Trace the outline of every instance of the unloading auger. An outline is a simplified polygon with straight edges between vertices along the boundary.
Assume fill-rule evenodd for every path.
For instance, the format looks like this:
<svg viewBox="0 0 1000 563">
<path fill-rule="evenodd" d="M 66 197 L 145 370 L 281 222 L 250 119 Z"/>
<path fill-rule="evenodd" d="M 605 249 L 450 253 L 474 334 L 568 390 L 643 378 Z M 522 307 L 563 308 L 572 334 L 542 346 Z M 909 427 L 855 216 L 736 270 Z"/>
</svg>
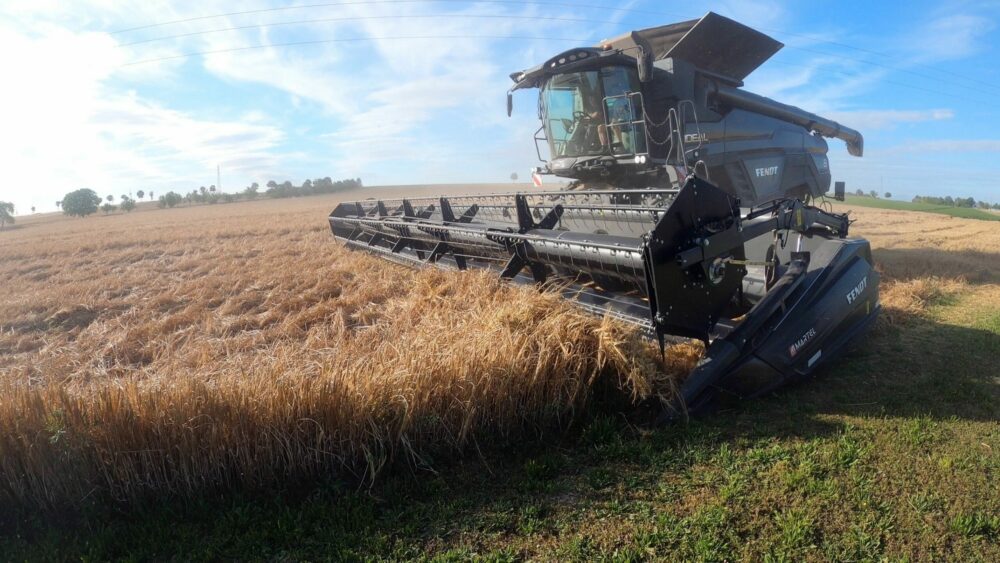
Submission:
<svg viewBox="0 0 1000 563">
<path fill-rule="evenodd" d="M 552 157 L 541 171 L 577 179 L 575 189 L 445 197 L 343 202 L 328 216 L 333 235 L 353 249 L 361 249 L 404 264 L 458 269 L 487 268 L 517 283 L 552 283 L 572 302 L 593 313 L 612 316 L 636 326 L 661 342 L 669 338 L 695 338 L 708 344 L 704 358 L 680 386 L 682 406 L 690 411 L 703 408 L 721 393 L 744 397 L 766 392 L 792 379 L 805 377 L 839 354 L 872 324 L 879 310 L 877 276 L 867 240 L 848 238 L 849 218 L 805 203 L 829 189 L 830 179 L 823 134 L 846 139 L 850 152 L 861 154 L 861 134 L 812 114 L 736 89 L 718 66 L 728 53 L 725 69 L 745 75 L 773 53 L 775 41 L 733 21 L 711 13 L 700 20 L 634 32 L 594 49 L 572 49 L 529 71 L 512 74 L 516 87 L 539 86 L 543 127 Z M 662 101 L 668 89 L 679 90 L 677 68 L 698 99 L 673 99 L 665 141 L 658 151 L 644 151 L 655 142 L 643 96 L 655 91 Z M 749 57 L 757 62 L 750 67 L 731 58 Z M 751 100 L 757 111 L 737 105 L 737 100 Z M 714 68 L 705 70 L 690 64 L 692 58 Z"/>
</svg>

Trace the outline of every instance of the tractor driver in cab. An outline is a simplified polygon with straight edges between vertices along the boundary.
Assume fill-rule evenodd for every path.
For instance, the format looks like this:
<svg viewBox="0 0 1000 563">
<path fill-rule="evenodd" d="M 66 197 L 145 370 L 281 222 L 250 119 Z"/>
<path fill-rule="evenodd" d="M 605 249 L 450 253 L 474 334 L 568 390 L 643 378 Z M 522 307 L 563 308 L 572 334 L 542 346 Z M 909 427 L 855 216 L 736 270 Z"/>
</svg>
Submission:
<svg viewBox="0 0 1000 563">
<path fill-rule="evenodd" d="M 591 120 L 598 123 L 596 129 L 602 147 L 611 150 L 612 154 L 621 154 L 634 152 L 630 128 L 624 126 L 633 121 L 629 96 L 631 92 L 628 76 L 625 70 L 619 67 L 608 67 L 600 70 L 600 76 L 603 83 L 604 99 L 604 108 L 589 106 L 585 112 Z M 585 96 L 584 101 L 592 100 L 592 97 Z M 605 114 L 608 118 L 605 124 Z"/>
<path fill-rule="evenodd" d="M 626 126 L 634 120 L 629 94 L 632 92 L 627 71 L 620 67 L 608 67 L 601 70 L 601 76 L 604 88 L 604 100 L 607 122 L 610 126 L 610 137 L 607 132 L 608 126 L 601 125 L 599 129 L 602 144 L 610 148 L 613 154 L 634 153 L 631 127 Z"/>
</svg>

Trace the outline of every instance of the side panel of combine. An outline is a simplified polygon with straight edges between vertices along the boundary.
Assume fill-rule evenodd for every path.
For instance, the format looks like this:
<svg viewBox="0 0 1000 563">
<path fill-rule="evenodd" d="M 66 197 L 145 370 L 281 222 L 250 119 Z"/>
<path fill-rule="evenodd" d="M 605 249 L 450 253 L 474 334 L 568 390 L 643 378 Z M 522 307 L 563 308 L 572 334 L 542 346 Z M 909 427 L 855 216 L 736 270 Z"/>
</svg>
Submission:
<svg viewBox="0 0 1000 563">
<path fill-rule="evenodd" d="M 699 406 L 720 391 L 735 397 L 752 397 L 776 388 L 792 380 L 801 379 L 812 374 L 829 359 L 837 357 L 871 327 L 880 309 L 878 298 L 879 274 L 874 270 L 868 242 L 864 240 L 833 239 L 824 241 L 814 252 L 796 254 L 788 271 L 765 298 L 746 314 L 741 326 L 725 337 L 713 342 L 705 359 L 685 385 L 687 405 Z"/>
</svg>

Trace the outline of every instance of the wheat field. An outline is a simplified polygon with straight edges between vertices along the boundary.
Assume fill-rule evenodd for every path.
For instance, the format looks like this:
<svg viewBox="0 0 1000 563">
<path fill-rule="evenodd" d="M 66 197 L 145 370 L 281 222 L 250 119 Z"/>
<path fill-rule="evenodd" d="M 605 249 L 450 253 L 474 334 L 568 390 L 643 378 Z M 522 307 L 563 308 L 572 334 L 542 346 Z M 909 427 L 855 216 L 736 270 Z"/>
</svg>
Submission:
<svg viewBox="0 0 1000 563">
<path fill-rule="evenodd" d="M 160 210 L 78 219 L 48 216 L 26 219 L 0 237 L 0 504 L 33 508 L 73 506 L 108 500 L 126 502 L 158 495 L 193 495 L 205 490 L 260 487 L 330 475 L 365 482 L 393 463 L 426 468 L 431 457 L 468 451 L 484 440 L 494 443 L 563 428 L 580 418 L 595 394 L 628 404 L 666 400 L 700 356 L 700 344 L 673 345 L 664 365 L 657 350 L 632 331 L 609 320 L 584 316 L 552 294 L 501 284 L 488 274 L 412 270 L 344 249 L 331 238 L 325 217 L 343 195 Z M 996 297 L 999 267 L 990 261 L 1000 244 L 1000 231 L 993 224 L 930 215 L 916 223 L 907 212 L 857 210 L 855 233 L 870 237 L 881 269 L 887 323 L 904 322 L 938 293 L 974 290 Z M 466 192 L 469 187 L 408 187 L 413 195 Z M 398 189 L 367 189 L 358 196 L 389 196 Z"/>
<path fill-rule="evenodd" d="M 80 504 L 94 497 L 130 501 L 151 494 L 191 494 L 208 488 L 253 487 L 322 475 L 340 475 L 361 480 L 373 478 L 387 463 L 404 462 L 421 467 L 426 455 L 460 451 L 486 436 L 491 442 L 569 425 L 597 389 L 635 403 L 670 392 L 672 377 L 687 371 L 699 355 L 697 346 L 675 346 L 668 366 L 659 365 L 659 352 L 627 329 L 610 321 L 584 316 L 552 294 L 503 284 L 483 272 L 415 271 L 347 250 L 332 240 L 325 218 L 335 200 L 314 198 L 144 212 L 121 216 L 29 221 L 0 237 L 0 503 L 38 507 Z"/>
<path fill-rule="evenodd" d="M 885 311 L 879 323 L 897 323 L 922 312 L 928 303 L 945 295 L 970 294 L 990 303 L 1000 302 L 1000 228 L 993 222 L 957 218 L 933 214 L 859 207 L 838 203 L 833 206 L 836 212 L 849 212 L 855 220 L 850 234 L 868 239 L 872 246 L 876 267 L 883 277 L 879 295 Z"/>
</svg>

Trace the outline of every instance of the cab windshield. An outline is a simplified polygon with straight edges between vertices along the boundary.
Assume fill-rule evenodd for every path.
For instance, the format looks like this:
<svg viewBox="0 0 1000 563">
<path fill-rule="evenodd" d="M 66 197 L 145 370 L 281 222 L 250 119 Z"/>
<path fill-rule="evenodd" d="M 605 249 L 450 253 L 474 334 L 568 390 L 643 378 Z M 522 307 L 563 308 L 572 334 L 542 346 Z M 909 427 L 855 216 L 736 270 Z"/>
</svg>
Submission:
<svg viewBox="0 0 1000 563">
<path fill-rule="evenodd" d="M 638 94 L 638 82 L 634 70 L 623 67 L 605 67 L 598 70 L 556 75 L 549 79 L 542 88 L 540 101 L 544 128 L 552 158 L 572 157 L 609 154 L 616 155 L 646 153 L 646 142 L 642 119 L 641 99 Z"/>
</svg>

